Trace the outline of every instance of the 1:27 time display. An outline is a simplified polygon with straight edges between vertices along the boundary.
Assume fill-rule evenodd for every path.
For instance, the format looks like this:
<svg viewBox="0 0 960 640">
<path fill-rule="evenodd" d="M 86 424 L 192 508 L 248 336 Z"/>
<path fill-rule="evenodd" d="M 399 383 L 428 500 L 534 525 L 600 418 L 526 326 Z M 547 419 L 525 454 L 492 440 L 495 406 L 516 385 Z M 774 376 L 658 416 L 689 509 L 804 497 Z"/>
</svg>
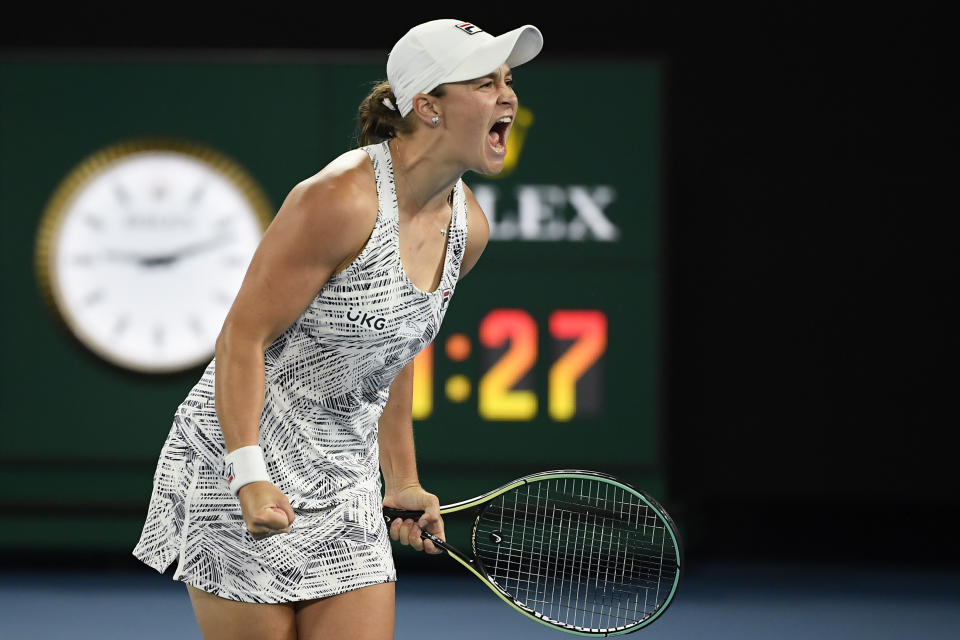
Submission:
<svg viewBox="0 0 960 640">
<path fill-rule="evenodd" d="M 478 327 L 479 342 L 483 348 L 498 351 L 507 348 L 482 375 L 477 386 L 478 413 L 482 419 L 492 421 L 530 421 L 536 419 L 540 405 L 535 391 L 514 387 L 532 370 L 538 359 L 538 325 L 530 313 L 520 309 L 493 309 L 482 318 Z M 608 326 L 606 314 L 598 310 L 556 310 L 550 314 L 547 325 L 550 337 L 559 342 L 573 342 L 549 366 L 547 391 L 547 413 L 553 421 L 568 421 L 579 416 L 577 382 L 606 354 Z M 413 419 L 429 419 L 434 407 L 434 345 L 431 344 L 416 357 L 414 369 Z M 471 340 L 460 332 L 447 337 L 444 343 L 445 355 L 454 362 L 462 362 L 470 356 Z M 468 376 L 456 373 L 445 381 L 446 398 L 454 402 L 465 402 L 471 395 L 471 385 Z M 591 398 L 590 406 L 602 406 L 602 398 Z"/>
</svg>

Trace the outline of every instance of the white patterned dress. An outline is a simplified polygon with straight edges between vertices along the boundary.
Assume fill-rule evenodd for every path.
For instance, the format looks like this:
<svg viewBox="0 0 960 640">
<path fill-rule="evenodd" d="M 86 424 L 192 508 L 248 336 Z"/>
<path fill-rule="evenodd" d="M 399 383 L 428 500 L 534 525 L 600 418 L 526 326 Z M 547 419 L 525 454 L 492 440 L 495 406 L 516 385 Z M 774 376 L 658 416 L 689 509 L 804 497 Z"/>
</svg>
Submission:
<svg viewBox="0 0 960 640">
<path fill-rule="evenodd" d="M 155 472 L 152 495 L 142 535 L 133 552 L 137 558 L 162 573 L 176 558 L 179 564 L 173 578 L 222 597 L 245 602 L 276 603 L 324 597 L 373 584 L 396 580 L 393 558 L 382 515 L 377 426 L 394 378 L 436 335 L 458 279 L 467 237 L 467 212 L 462 181 L 456 184 L 442 278 L 435 292 L 419 290 L 406 275 L 400 262 L 398 212 L 392 164 L 387 142 L 364 147 L 374 166 L 379 202 L 377 221 L 367 244 L 348 268 L 330 278 L 301 316 L 265 351 L 266 388 L 259 438 L 272 482 L 288 497 L 296 515 L 290 532 L 255 540 L 246 529 L 238 501 L 231 495 L 223 467 L 225 446 L 214 403 L 214 360 L 177 410 Z"/>
</svg>

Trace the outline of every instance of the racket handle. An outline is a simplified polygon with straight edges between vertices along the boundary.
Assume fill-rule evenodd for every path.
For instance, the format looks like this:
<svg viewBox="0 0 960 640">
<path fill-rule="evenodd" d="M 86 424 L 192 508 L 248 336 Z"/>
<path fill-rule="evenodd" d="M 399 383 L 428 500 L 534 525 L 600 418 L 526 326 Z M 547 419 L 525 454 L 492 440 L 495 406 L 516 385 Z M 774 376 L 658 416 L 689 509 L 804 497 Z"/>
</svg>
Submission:
<svg viewBox="0 0 960 640">
<path fill-rule="evenodd" d="M 403 510 L 390 507 L 383 507 L 383 512 L 386 523 L 389 523 L 396 519 L 407 519 L 418 520 L 423 515 L 424 511 L 420 510 Z"/>
<path fill-rule="evenodd" d="M 400 519 L 408 519 L 417 520 L 423 515 L 424 511 L 420 510 L 403 510 L 390 507 L 383 507 L 383 512 L 386 524 L 390 524 L 393 520 Z M 420 535 L 421 539 L 432 541 L 437 548 L 442 550 L 462 557 L 468 564 L 472 564 L 473 560 L 467 558 L 461 553 L 433 534 L 423 529 Z"/>
</svg>

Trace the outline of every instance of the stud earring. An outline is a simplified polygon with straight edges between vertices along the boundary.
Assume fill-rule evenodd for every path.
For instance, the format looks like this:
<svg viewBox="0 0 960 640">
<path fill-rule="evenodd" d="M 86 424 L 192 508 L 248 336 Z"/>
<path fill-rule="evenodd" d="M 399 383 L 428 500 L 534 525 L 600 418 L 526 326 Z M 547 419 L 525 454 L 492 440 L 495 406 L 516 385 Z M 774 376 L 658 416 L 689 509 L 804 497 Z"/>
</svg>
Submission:
<svg viewBox="0 0 960 640">
<path fill-rule="evenodd" d="M 439 117 L 435 116 L 432 118 L 432 122 L 435 127 L 438 126 L 439 122 Z"/>
</svg>

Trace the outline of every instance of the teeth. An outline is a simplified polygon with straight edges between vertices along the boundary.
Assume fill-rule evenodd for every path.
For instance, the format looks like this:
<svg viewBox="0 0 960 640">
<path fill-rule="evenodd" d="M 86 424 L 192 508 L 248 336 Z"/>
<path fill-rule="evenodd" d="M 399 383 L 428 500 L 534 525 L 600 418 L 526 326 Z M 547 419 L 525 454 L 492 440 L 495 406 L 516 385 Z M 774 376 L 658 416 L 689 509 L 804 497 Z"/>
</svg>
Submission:
<svg viewBox="0 0 960 640">
<path fill-rule="evenodd" d="M 497 120 L 497 123 L 508 123 L 512 122 L 512 117 L 508 116 L 505 116 Z"/>
</svg>

